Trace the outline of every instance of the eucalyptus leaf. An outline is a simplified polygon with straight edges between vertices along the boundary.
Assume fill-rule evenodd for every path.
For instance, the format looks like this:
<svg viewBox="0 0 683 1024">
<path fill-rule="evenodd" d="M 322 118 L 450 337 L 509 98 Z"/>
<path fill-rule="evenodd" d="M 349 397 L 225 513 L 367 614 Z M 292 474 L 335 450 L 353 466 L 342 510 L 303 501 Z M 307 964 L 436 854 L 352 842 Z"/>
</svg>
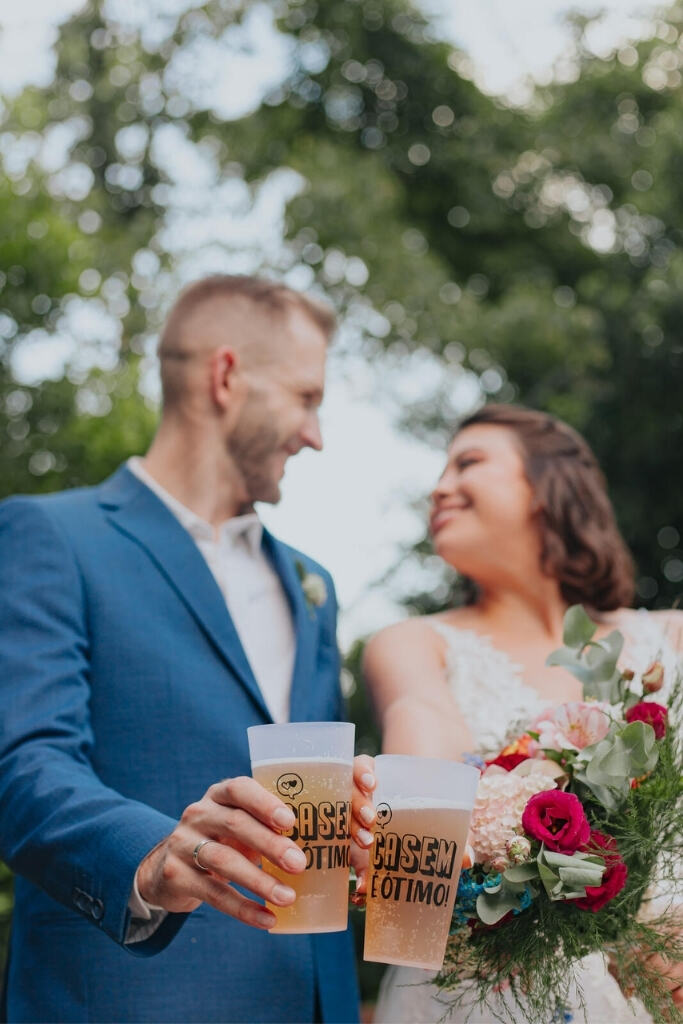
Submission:
<svg viewBox="0 0 683 1024">
<path fill-rule="evenodd" d="M 558 901 L 572 900 L 585 897 L 586 894 L 584 886 L 578 889 L 562 889 L 562 891 L 551 896 L 551 900 Z"/>
<path fill-rule="evenodd" d="M 616 787 L 621 783 L 635 777 L 651 772 L 657 764 L 658 752 L 653 728 L 647 723 L 637 721 L 629 724 L 595 744 L 583 750 L 579 760 L 586 764 L 585 777 L 589 782 Z"/>
<path fill-rule="evenodd" d="M 514 883 L 523 883 L 538 878 L 539 873 L 536 861 L 530 861 L 519 865 L 515 865 L 507 869 L 504 873 L 504 877 L 507 882 Z"/>
<path fill-rule="evenodd" d="M 631 779 L 640 777 L 651 772 L 657 764 L 658 753 L 654 731 L 648 723 L 634 722 L 612 732 L 601 741 L 583 749 L 574 764 L 574 779 L 586 785 L 594 796 L 607 810 L 614 811 L 628 797 Z"/>
<path fill-rule="evenodd" d="M 580 852 L 565 854 L 547 850 L 544 846 L 539 854 L 538 861 L 539 871 L 549 897 L 553 900 L 576 898 L 585 895 L 585 885 L 595 886 L 600 884 L 605 866 L 601 858 Z"/>
<path fill-rule="evenodd" d="M 546 660 L 546 665 L 564 667 L 574 675 L 582 682 L 589 682 L 593 679 L 592 671 L 588 666 L 584 665 L 575 652 L 566 648 L 560 648 L 549 655 Z"/>
<path fill-rule="evenodd" d="M 619 735 L 621 741 L 628 752 L 631 764 L 634 770 L 634 778 L 650 772 L 655 768 L 659 758 L 656 742 L 656 735 L 652 726 L 648 723 L 641 721 L 635 721 L 626 725 Z"/>
<path fill-rule="evenodd" d="M 612 670 L 615 668 L 622 651 L 624 643 L 623 635 L 618 631 L 613 631 L 599 641 L 592 641 L 587 645 L 585 656 L 589 664 L 594 665 L 601 663 L 611 663 Z"/>
<path fill-rule="evenodd" d="M 618 670 L 614 670 L 611 676 L 605 677 L 601 666 L 588 673 L 584 685 L 583 695 L 585 700 L 591 698 L 613 704 L 619 703 L 622 689 L 622 677 Z"/>
<path fill-rule="evenodd" d="M 578 864 L 572 868 L 560 868 L 560 877 L 564 886 L 574 889 L 600 885 L 604 871 L 604 867 L 598 868 L 594 865 L 582 864 Z"/>
<path fill-rule="evenodd" d="M 562 765 L 563 759 L 561 752 L 558 751 L 551 748 L 543 748 L 543 752 L 545 759 L 552 761 L 558 764 L 558 765 Z"/>
<path fill-rule="evenodd" d="M 561 881 L 558 873 L 556 873 L 549 868 L 548 865 L 541 860 L 540 855 L 537 862 L 540 879 L 548 895 L 552 898 L 553 894 L 561 888 Z"/>
<path fill-rule="evenodd" d="M 607 786 L 591 782 L 586 778 L 584 773 L 574 770 L 574 780 L 583 784 L 589 792 L 589 793 L 602 807 L 611 812 L 616 812 L 626 798 L 628 794 L 628 782 L 622 790 L 618 791 Z"/>
<path fill-rule="evenodd" d="M 579 851 L 572 854 L 566 854 L 545 849 L 542 854 L 543 861 L 555 868 L 564 868 L 573 866 L 580 862 L 584 862 L 597 867 L 604 867 L 602 859 L 595 855 L 590 855 Z"/>
<path fill-rule="evenodd" d="M 493 896 L 499 893 L 503 886 L 503 881 L 501 875 L 501 880 L 496 884 L 492 885 L 487 883 L 486 887 L 485 892 Z"/>
<path fill-rule="evenodd" d="M 579 650 L 585 646 L 592 638 L 597 628 L 581 605 L 574 605 L 569 608 L 565 614 L 563 622 L 563 642 L 566 647 Z"/>
<path fill-rule="evenodd" d="M 486 925 L 494 925 L 512 910 L 519 909 L 519 900 L 516 895 L 504 889 L 494 894 L 485 891 L 478 895 L 476 905 L 477 914 Z"/>
</svg>

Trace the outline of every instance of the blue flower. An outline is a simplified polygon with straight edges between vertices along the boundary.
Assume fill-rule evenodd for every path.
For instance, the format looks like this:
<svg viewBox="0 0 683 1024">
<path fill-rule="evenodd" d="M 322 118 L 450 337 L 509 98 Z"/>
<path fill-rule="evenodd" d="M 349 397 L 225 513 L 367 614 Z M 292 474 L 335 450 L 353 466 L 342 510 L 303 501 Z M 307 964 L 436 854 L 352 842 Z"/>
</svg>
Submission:
<svg viewBox="0 0 683 1024">
<path fill-rule="evenodd" d="M 574 1019 L 572 1013 L 562 1004 L 556 1005 L 555 1010 L 551 1019 L 551 1024 L 569 1024 Z"/>
<path fill-rule="evenodd" d="M 482 771 L 486 768 L 486 761 L 479 755 L 472 753 L 463 753 L 462 758 L 463 762 L 467 764 L 475 767 Z"/>
<path fill-rule="evenodd" d="M 527 883 L 523 892 L 519 896 L 519 909 L 513 909 L 513 914 L 517 915 L 528 908 L 532 904 L 533 894 L 529 885 Z"/>
<path fill-rule="evenodd" d="M 470 919 L 477 917 L 476 908 L 477 898 L 483 891 L 498 886 L 501 881 L 501 873 L 493 872 L 486 874 L 480 872 L 476 875 L 482 880 L 478 882 L 470 869 L 464 869 L 460 876 L 453 915 L 453 925 L 451 933 L 458 930 Z"/>
</svg>

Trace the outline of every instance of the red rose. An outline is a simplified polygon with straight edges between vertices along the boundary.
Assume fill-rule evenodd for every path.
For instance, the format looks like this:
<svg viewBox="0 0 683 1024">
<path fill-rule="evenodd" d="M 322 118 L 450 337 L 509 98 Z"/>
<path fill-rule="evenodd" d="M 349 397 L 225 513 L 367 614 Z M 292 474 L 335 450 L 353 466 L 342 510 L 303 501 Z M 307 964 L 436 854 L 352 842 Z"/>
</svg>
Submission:
<svg viewBox="0 0 683 1024">
<path fill-rule="evenodd" d="M 544 842 L 547 848 L 553 851 L 568 854 L 572 853 L 588 842 L 590 835 L 590 828 L 581 803 L 576 795 L 558 790 L 546 790 L 532 796 L 527 803 L 522 816 L 522 825 L 527 834 Z"/>
<path fill-rule="evenodd" d="M 590 839 L 584 848 L 584 852 L 600 855 L 604 860 L 606 866 L 600 886 L 586 886 L 586 896 L 574 900 L 575 904 L 583 909 L 597 912 L 624 888 L 627 879 L 628 869 L 619 854 L 617 845 L 614 839 L 596 830 L 591 830 Z"/>
<path fill-rule="evenodd" d="M 519 764 L 525 760 L 529 759 L 528 755 L 520 753 L 512 753 L 510 754 L 500 754 L 496 758 L 486 762 L 486 766 L 497 765 L 509 772 Z"/>
<path fill-rule="evenodd" d="M 625 715 L 626 720 L 629 724 L 635 721 L 642 721 L 652 726 L 658 740 L 663 738 L 666 732 L 667 726 L 667 709 L 663 706 L 651 701 L 644 701 L 637 704 L 628 710 Z"/>
</svg>

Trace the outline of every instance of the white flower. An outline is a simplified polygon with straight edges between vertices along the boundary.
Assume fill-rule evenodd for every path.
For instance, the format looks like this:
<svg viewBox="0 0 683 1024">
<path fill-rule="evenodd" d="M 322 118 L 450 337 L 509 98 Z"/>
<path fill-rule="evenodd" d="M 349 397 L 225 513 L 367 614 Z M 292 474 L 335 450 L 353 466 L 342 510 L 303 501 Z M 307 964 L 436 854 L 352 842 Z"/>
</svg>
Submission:
<svg viewBox="0 0 683 1024">
<path fill-rule="evenodd" d="M 475 862 L 485 865 L 495 865 L 498 871 L 509 865 L 507 843 L 513 841 L 522 830 L 521 825 L 522 814 L 530 797 L 538 792 L 556 788 L 557 782 L 541 767 L 544 762 L 529 760 L 523 763 L 531 770 L 524 776 L 515 770 L 509 773 L 497 766 L 490 766 L 480 779 L 471 820 L 469 841 L 474 849 Z"/>
<path fill-rule="evenodd" d="M 302 589 L 307 602 L 314 607 L 321 607 L 327 602 L 327 590 L 325 582 L 321 575 L 310 573 L 302 577 Z"/>
<path fill-rule="evenodd" d="M 531 852 L 531 842 L 524 836 L 519 835 L 507 841 L 506 846 L 507 857 L 512 864 L 521 864 L 529 860 Z"/>
</svg>

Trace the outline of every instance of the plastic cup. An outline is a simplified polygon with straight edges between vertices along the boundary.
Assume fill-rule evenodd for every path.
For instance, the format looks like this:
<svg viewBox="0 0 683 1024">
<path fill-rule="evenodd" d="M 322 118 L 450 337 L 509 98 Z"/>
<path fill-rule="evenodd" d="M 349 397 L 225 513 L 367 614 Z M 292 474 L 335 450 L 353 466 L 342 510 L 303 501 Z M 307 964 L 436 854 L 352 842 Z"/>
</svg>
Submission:
<svg viewBox="0 0 683 1024">
<path fill-rule="evenodd" d="M 457 762 L 406 756 L 382 755 L 375 758 L 377 820 L 374 829 L 374 842 L 370 852 L 364 954 L 364 960 L 439 970 L 443 964 L 471 813 L 480 776 L 477 769 Z"/>
<path fill-rule="evenodd" d="M 266 872 L 294 889 L 298 896 L 293 904 L 284 908 L 267 903 L 277 922 L 270 931 L 277 934 L 345 931 L 348 920 L 348 900 L 350 832 L 355 726 L 348 723 L 308 722 L 259 726 L 247 728 L 253 777 L 267 790 L 275 794 L 295 813 L 295 827 L 286 833 L 306 854 L 307 868 L 302 874 L 289 874 L 263 858 L 262 867 Z"/>
</svg>

